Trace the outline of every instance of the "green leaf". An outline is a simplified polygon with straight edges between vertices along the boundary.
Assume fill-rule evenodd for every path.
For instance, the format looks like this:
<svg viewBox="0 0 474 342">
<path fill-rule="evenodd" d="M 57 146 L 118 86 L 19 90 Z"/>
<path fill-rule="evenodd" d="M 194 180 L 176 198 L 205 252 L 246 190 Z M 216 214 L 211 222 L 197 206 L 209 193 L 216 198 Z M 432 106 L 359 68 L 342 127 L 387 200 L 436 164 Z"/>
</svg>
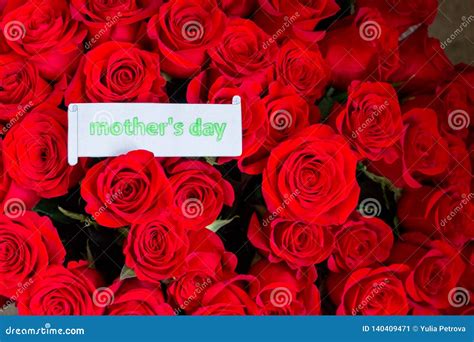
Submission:
<svg viewBox="0 0 474 342">
<path fill-rule="evenodd" d="M 258 215 L 260 215 L 260 217 L 263 217 L 267 211 L 267 208 L 263 205 L 255 205 L 255 210 Z"/>
<path fill-rule="evenodd" d="M 119 246 L 123 246 L 126 240 L 129 233 L 129 227 L 122 227 L 117 230 L 119 235 L 116 241 Z"/>
<path fill-rule="evenodd" d="M 83 222 L 88 222 L 89 220 L 89 218 L 85 215 L 77 213 L 72 212 L 65 209 L 59 206 L 58 207 L 59 211 L 65 216 L 71 218 L 71 219 Z"/>
<path fill-rule="evenodd" d="M 356 0 L 351 0 L 350 3 L 350 10 L 351 8 L 350 14 L 354 14 L 356 10 L 355 11 L 356 5 Z"/>
<path fill-rule="evenodd" d="M 120 278 L 121 281 L 123 281 L 123 280 L 136 277 L 136 274 L 134 270 L 130 268 L 125 265 L 124 265 L 121 271 Z"/>
<path fill-rule="evenodd" d="M 168 285 L 177 279 L 175 278 L 167 278 L 169 279 L 162 280 L 161 283 L 165 285 Z"/>
<path fill-rule="evenodd" d="M 381 176 L 379 176 L 369 171 L 368 171 L 366 166 L 360 163 L 359 165 L 358 163 L 357 169 L 365 174 L 365 176 L 372 180 L 372 181 L 381 185 L 385 201 L 386 201 L 387 206 L 388 208 L 388 200 L 386 192 L 387 189 L 391 191 L 393 194 L 395 202 L 397 203 L 400 198 L 402 193 L 402 189 L 401 188 L 397 188 L 390 180 L 385 177 Z"/>
<path fill-rule="evenodd" d="M 398 238 L 400 237 L 400 229 L 399 231 L 400 221 L 399 219 L 396 215 L 393 220 L 394 227 L 393 231 L 395 236 Z"/>
<path fill-rule="evenodd" d="M 129 232 L 129 228 L 127 227 L 123 227 L 118 229 L 119 234 L 124 238 L 126 238 L 128 236 Z"/>
<path fill-rule="evenodd" d="M 330 97 L 329 98 L 334 94 L 335 90 L 335 88 L 334 87 L 330 87 L 327 91 L 326 93 L 326 97 Z"/>
<path fill-rule="evenodd" d="M 216 163 L 217 158 L 215 157 L 205 157 L 206 162 L 213 166 L 218 165 L 217 161 Z"/>
<path fill-rule="evenodd" d="M 206 227 L 208 229 L 216 233 L 219 229 L 233 221 L 235 219 L 240 217 L 237 215 L 227 220 L 217 220 L 215 221 L 211 224 Z"/>
<path fill-rule="evenodd" d="M 90 248 L 90 240 L 87 240 L 86 245 L 87 260 L 89 263 L 89 268 L 91 268 L 95 269 L 94 257 L 93 256 L 92 252 Z"/>
<path fill-rule="evenodd" d="M 251 262 L 251 266 L 252 266 L 258 262 L 258 261 L 262 259 L 262 258 L 257 252 Z"/>
<path fill-rule="evenodd" d="M 39 214 L 49 216 L 53 221 L 59 222 L 65 224 L 70 224 L 74 221 L 69 218 L 62 213 L 59 209 L 58 203 L 54 200 L 49 199 L 47 200 L 42 200 L 32 209 Z"/>
<path fill-rule="evenodd" d="M 329 97 L 324 97 L 320 102 L 318 106 L 320 110 L 322 119 L 326 119 L 329 115 L 331 111 L 334 104 L 334 101 Z"/>
<path fill-rule="evenodd" d="M 347 102 L 348 97 L 348 93 L 347 92 L 343 92 L 338 94 L 337 94 L 332 97 L 333 99 L 334 100 L 340 103 L 344 103 Z"/>
<path fill-rule="evenodd" d="M 397 83 L 392 83 L 392 85 L 394 88 L 398 88 L 402 86 L 404 83 L 405 82 L 395 82 Z"/>
<path fill-rule="evenodd" d="M 172 77 L 168 74 L 162 71 L 161 72 L 161 76 L 167 81 L 165 82 L 170 82 L 172 81 Z"/>
</svg>

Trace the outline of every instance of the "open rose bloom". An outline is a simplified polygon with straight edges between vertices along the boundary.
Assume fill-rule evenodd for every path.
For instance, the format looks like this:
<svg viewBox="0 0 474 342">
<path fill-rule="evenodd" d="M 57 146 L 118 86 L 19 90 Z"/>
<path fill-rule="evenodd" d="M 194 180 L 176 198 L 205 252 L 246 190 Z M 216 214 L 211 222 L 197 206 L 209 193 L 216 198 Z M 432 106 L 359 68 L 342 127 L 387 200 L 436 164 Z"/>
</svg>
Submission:
<svg viewBox="0 0 474 342">
<path fill-rule="evenodd" d="M 456 37 L 441 42 L 428 33 L 438 11 L 438 0 L 120 0 L 0 0 L 0 299 L 3 308 L 25 315 L 456 315 L 474 313 L 474 65 L 453 64 L 444 51 Z M 72 103 L 175 103 L 230 104 L 234 95 L 242 98 L 242 155 L 235 157 L 162 158 L 146 150 L 133 150 L 115 157 L 81 158 L 75 166 L 68 165 L 68 106 Z M 474 19 L 453 19 L 461 34 Z"/>
</svg>

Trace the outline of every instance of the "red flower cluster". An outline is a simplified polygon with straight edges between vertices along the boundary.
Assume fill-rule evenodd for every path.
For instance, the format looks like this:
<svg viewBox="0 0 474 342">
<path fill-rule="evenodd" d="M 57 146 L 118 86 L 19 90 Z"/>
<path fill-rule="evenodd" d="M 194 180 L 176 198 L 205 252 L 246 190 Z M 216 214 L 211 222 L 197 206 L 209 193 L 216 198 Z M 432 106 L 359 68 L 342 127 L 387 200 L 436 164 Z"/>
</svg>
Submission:
<svg viewBox="0 0 474 342">
<path fill-rule="evenodd" d="M 459 314 L 474 313 L 474 184 L 472 170 L 474 163 L 474 67 L 462 64 L 452 65 L 437 40 L 428 36 L 427 26 L 433 22 L 438 1 L 396 1 L 356 0 L 353 14 L 343 1 L 261 0 L 116 0 L 10 0 L 0 2 L 0 205 L 0 300 L 25 315 L 304 315 L 327 314 L 356 315 Z M 113 158 L 83 159 L 74 168 L 67 163 L 67 105 L 79 102 L 147 102 L 230 103 L 235 95 L 241 96 L 243 153 L 238 158 L 159 158 L 141 149 Z"/>
</svg>

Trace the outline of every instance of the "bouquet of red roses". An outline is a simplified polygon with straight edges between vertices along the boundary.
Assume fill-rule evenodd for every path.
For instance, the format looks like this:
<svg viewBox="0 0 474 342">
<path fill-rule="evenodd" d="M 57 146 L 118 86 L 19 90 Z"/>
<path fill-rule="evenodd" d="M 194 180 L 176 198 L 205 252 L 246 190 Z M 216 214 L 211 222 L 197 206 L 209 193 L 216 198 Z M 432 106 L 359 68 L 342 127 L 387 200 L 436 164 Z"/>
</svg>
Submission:
<svg viewBox="0 0 474 342">
<path fill-rule="evenodd" d="M 435 20 L 437 0 L 385 1 L 219 0 L 28 0 L 0 0 L 0 204 L 0 301 L 4 309 L 16 307 L 20 315 L 330 315 L 473 314 L 474 228 L 473 162 L 474 68 L 466 64 L 453 65 L 443 52 L 446 44 L 428 36 L 427 27 Z M 242 155 L 238 157 L 162 158 L 140 149 L 112 158 L 82 158 L 75 167 L 67 164 L 67 106 L 71 103 L 123 102 L 228 104 L 236 94 L 242 98 Z M 460 25 L 470 25 L 472 15 Z"/>
</svg>

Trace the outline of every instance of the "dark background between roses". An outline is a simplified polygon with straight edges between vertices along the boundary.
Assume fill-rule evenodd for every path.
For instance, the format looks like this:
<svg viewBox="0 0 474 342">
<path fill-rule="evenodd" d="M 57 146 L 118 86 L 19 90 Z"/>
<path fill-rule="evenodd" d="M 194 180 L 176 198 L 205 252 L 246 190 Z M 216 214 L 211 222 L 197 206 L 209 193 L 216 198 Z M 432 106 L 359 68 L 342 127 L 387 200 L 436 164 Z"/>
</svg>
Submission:
<svg viewBox="0 0 474 342">
<path fill-rule="evenodd" d="M 54 199 L 43 200 L 37 207 L 37 211 L 52 217 L 62 240 L 68 247 L 66 261 L 82 259 L 86 257 L 93 259 L 96 267 L 104 277 L 107 282 L 111 282 L 120 275 L 121 269 L 117 265 L 124 265 L 124 257 L 121 243 L 109 244 L 118 238 L 120 232 L 110 229 L 98 229 L 92 226 L 87 227 L 63 215 L 56 208 L 60 206 L 72 212 L 84 212 L 85 202 L 81 197 L 78 186 L 70 190 L 70 194 Z M 247 236 L 247 227 L 255 206 L 263 202 L 260 186 L 262 179 L 261 175 L 251 176 L 240 173 L 234 161 L 221 166 L 214 166 L 233 184 L 236 200 L 232 208 L 225 207 L 221 217 L 232 217 L 236 215 L 240 216 L 216 232 L 222 239 L 227 250 L 236 254 L 239 262 L 237 268 L 237 273 L 247 273 L 251 263 L 256 253 L 256 249 L 249 243 Z M 474 13 L 474 2 L 459 0 L 453 1 L 442 1 L 435 22 L 430 28 L 430 34 L 442 41 L 448 37 L 450 32 L 454 31 L 459 24 L 449 18 L 459 18 L 467 13 Z M 474 61 L 474 30 L 467 30 L 446 48 L 446 52 L 453 63 L 463 62 L 468 63 Z M 361 189 L 361 200 L 365 198 L 373 198 L 384 204 L 385 199 L 380 185 L 367 178 L 362 172 L 358 172 L 357 179 Z M 182 103 L 186 102 L 187 81 L 173 80 L 167 84 L 167 94 L 174 94 L 170 98 L 170 102 Z M 379 217 L 392 226 L 396 215 L 396 202 L 389 195 L 389 206 L 383 205 Z M 321 298 L 327 298 L 321 304 L 323 312 L 336 312 L 334 307 L 318 280 L 317 285 L 321 292 Z M 350 4 L 350 0 L 336 0 L 341 7 L 341 12 L 346 11 Z M 324 20 L 317 28 L 323 31 L 331 24 L 331 20 Z M 319 279 L 324 279 L 329 271 L 323 268 L 318 268 Z M 81 230 L 79 236 L 72 226 Z"/>
</svg>

